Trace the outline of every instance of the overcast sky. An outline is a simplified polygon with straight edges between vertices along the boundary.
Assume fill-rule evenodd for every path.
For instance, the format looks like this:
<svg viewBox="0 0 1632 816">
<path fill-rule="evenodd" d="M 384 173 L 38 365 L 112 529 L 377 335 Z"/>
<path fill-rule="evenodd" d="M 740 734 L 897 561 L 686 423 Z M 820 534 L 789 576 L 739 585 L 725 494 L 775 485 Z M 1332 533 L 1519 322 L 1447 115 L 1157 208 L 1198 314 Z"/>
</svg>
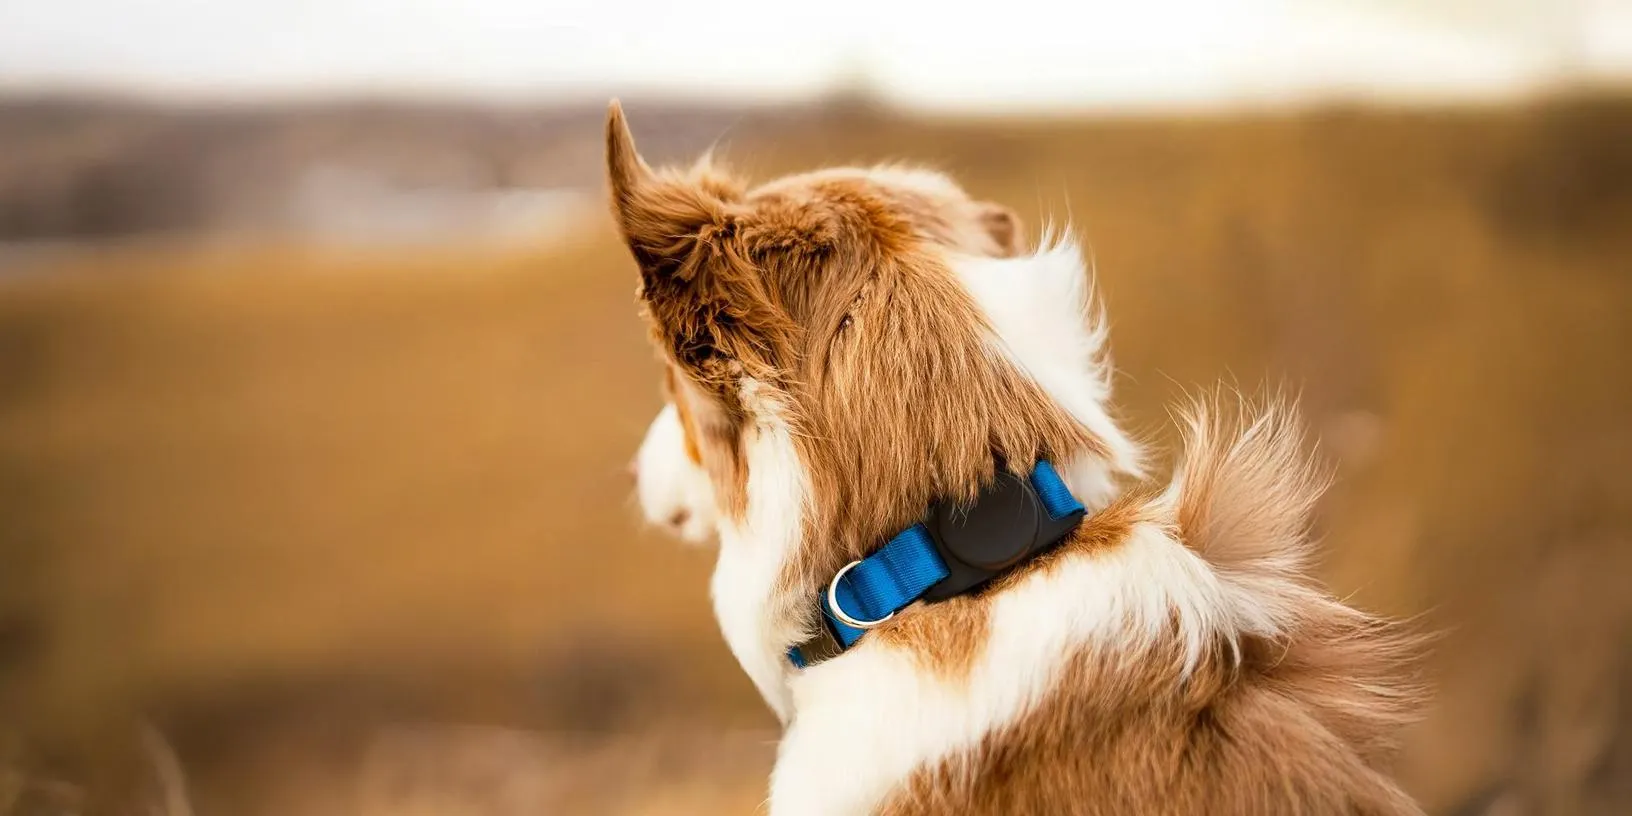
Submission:
<svg viewBox="0 0 1632 816">
<path fill-rule="evenodd" d="M 1513 93 L 1575 75 L 1632 78 L 1632 0 L 1004 0 L 978 3 L 836 0 L 808 3 L 738 0 L 682 3 L 545 0 L 0 0 L 0 88 L 104 88 L 219 98 L 283 95 L 431 92 L 507 96 L 655 91 L 769 97 L 818 92 L 842 76 L 865 75 L 878 90 L 901 102 L 930 107 L 1187 106 L 1295 100 L 1336 93 L 1369 97 L 1489 97 Z"/>
</svg>

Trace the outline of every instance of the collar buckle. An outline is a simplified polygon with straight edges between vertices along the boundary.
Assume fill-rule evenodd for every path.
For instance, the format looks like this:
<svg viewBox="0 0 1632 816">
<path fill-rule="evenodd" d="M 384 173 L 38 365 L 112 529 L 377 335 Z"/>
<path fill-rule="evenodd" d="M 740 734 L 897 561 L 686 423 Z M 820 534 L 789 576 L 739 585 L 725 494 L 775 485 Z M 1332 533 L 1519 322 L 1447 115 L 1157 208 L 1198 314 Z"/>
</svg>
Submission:
<svg viewBox="0 0 1632 816">
<path fill-rule="evenodd" d="M 852 617 L 845 612 L 838 599 L 838 591 L 839 583 L 846 573 L 863 562 L 856 560 L 841 568 L 830 583 L 827 593 L 827 611 L 840 622 L 855 629 L 865 630 L 878 626 L 894 617 L 896 612 L 892 611 L 879 618 L 870 621 L 860 620 Z"/>
</svg>

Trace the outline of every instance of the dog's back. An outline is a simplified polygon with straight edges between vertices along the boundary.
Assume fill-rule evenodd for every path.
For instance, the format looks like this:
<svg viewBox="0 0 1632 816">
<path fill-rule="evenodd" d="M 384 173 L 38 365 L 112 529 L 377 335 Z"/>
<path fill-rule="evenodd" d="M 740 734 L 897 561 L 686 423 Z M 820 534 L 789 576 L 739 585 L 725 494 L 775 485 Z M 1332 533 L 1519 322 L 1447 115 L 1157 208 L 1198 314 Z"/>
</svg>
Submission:
<svg viewBox="0 0 1632 816">
<path fill-rule="evenodd" d="M 1087 522 L 1050 570 L 1064 571 L 1070 561 L 1128 570 L 1133 552 L 1182 545 L 1204 562 L 1205 571 L 1187 577 L 1151 575 L 1147 586 L 1127 585 L 1128 593 L 1189 593 L 1189 598 L 1172 597 L 1172 619 L 1158 631 L 1127 629 L 1122 643 L 1080 642 L 1050 673 L 1048 687 L 1025 711 L 969 746 L 917 769 L 891 792 L 882 811 L 893 815 L 957 813 L 1209 813 L 1418 813 L 1418 808 L 1386 772 L 1396 734 L 1420 702 L 1412 671 L 1419 640 L 1397 626 L 1347 607 L 1316 588 L 1305 573 L 1306 521 L 1321 484 L 1303 451 L 1290 409 L 1273 404 L 1251 414 L 1235 429 L 1202 407 L 1192 414 L 1184 461 L 1167 493 L 1127 497 Z M 1027 632 L 992 629 L 992 640 L 1028 638 Z M 1104 591 L 1095 579 L 1079 588 L 1084 593 Z M 1047 591 L 1015 583 L 1007 592 Z M 1060 626 L 1060 621 L 1037 620 L 1035 626 Z M 1038 667 L 1010 666 L 1017 675 Z"/>
</svg>

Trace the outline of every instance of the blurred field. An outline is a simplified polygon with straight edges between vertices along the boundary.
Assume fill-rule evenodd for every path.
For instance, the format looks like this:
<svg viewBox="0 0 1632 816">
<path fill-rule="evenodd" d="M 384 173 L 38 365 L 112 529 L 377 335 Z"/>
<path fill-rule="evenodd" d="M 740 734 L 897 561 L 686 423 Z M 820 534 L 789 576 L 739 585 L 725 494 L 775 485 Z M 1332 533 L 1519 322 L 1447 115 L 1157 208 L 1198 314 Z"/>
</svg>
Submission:
<svg viewBox="0 0 1632 816">
<path fill-rule="evenodd" d="M 539 249 L 336 250 L 277 243 L 154 243 L 53 257 L 0 282 L 0 710 L 0 814 L 106 812 L 178 812 L 182 790 L 195 813 L 747 813 L 759 802 L 775 727 L 721 645 L 705 602 L 711 556 L 638 531 L 622 468 L 658 401 L 656 370 L 633 311 L 633 274 L 603 219 Z M 1124 415 L 1155 441 L 1170 442 L 1165 409 L 1182 392 L 1219 381 L 1292 383 L 1340 476 L 1322 516 L 1334 589 L 1375 610 L 1415 614 L 1447 633 L 1433 666 L 1439 694 L 1428 721 L 1412 732 L 1400 773 L 1436 814 L 1615 813 L 1632 811 L 1632 328 L 1632 102 L 1602 97 L 1513 110 L 1376 113 L 1337 109 L 1295 116 L 1193 121 L 924 121 L 842 109 L 792 124 L 746 120 L 722 151 L 758 175 L 826 163 L 908 156 L 949 169 L 978 194 L 1018 205 L 1032 222 L 1069 217 L 1092 247 L 1111 316 Z"/>
</svg>

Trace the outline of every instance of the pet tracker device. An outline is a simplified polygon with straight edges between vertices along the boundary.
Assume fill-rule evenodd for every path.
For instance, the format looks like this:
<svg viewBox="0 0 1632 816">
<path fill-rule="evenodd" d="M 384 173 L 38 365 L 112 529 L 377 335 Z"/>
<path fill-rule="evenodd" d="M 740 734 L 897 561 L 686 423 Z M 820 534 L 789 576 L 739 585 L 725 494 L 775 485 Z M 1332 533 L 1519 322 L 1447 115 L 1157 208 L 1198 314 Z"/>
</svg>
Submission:
<svg viewBox="0 0 1632 816">
<path fill-rule="evenodd" d="M 904 530 L 869 557 L 846 564 L 830 582 L 821 600 L 822 624 L 814 637 L 789 651 L 789 660 L 802 669 L 843 652 L 865 633 L 916 600 L 936 601 L 971 592 L 998 576 L 1052 547 L 1078 526 L 1086 511 L 1047 461 L 1039 461 L 1027 478 L 1002 470 L 970 505 L 944 501 L 931 506 L 925 520 Z"/>
<path fill-rule="evenodd" d="M 1062 516 L 1052 516 L 1031 481 L 1003 470 L 994 482 L 982 492 L 973 507 L 964 508 L 945 502 L 935 504 L 925 525 L 948 570 L 948 576 L 919 596 L 925 600 L 941 600 L 974 590 L 1008 569 L 1049 548 L 1075 529 L 1083 517 L 1083 508 L 1072 499 Z"/>
</svg>

